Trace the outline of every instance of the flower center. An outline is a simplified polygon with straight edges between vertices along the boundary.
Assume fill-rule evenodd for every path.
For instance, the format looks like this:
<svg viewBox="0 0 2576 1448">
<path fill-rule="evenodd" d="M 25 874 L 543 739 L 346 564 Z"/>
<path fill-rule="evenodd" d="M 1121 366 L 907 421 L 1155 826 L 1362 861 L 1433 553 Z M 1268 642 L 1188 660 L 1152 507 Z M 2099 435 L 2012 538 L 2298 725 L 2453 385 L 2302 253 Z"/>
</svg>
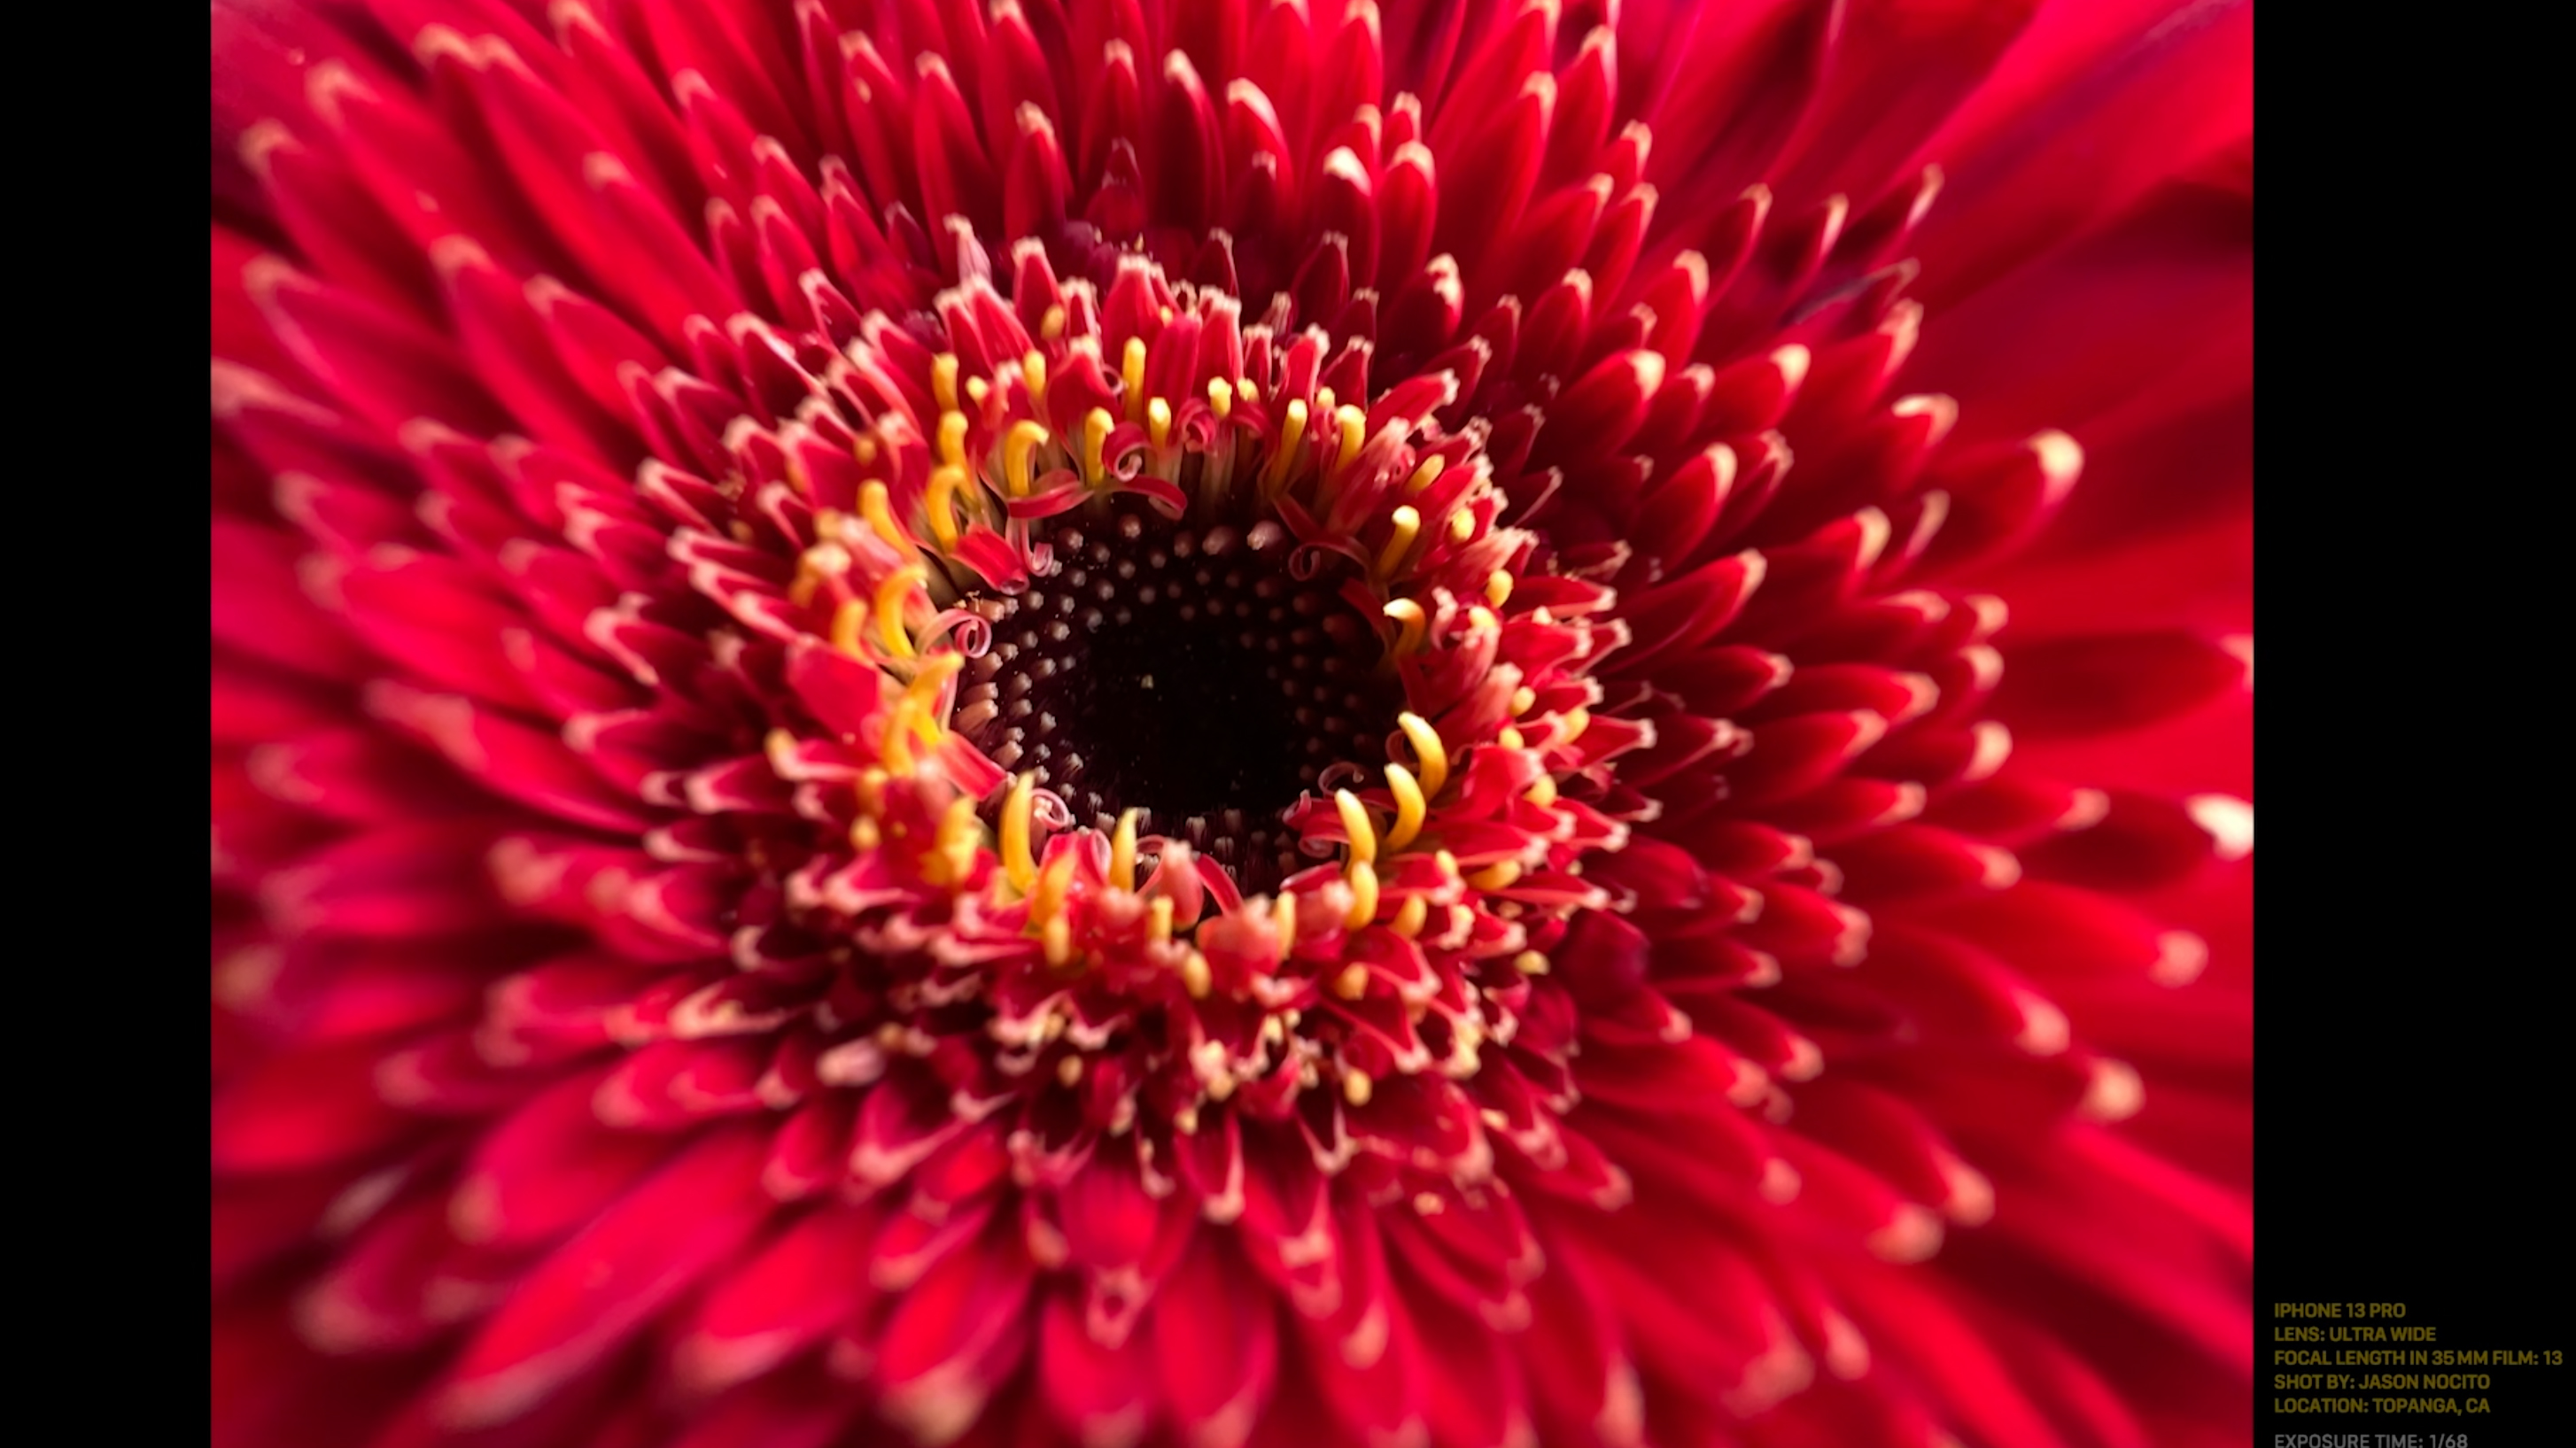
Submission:
<svg viewBox="0 0 2576 1448">
<path fill-rule="evenodd" d="M 965 601 L 991 628 L 992 646 L 970 664 L 958 699 L 957 728 L 1003 769 L 1028 772 L 1062 799 L 1078 821 L 1106 831 L 1130 807 L 1149 831 L 1181 839 L 1231 870 L 1245 891 L 1267 891 L 1298 868 L 1295 837 L 1281 813 L 1334 774 L 1334 764 L 1382 765 L 1402 702 L 1401 689 L 1379 666 L 1379 638 L 1343 591 L 1362 581 L 1356 565 L 1326 553 L 1302 580 L 1290 566 L 1294 541 L 1277 522 L 1199 524 L 1136 507 L 1102 507 L 1071 515 L 1048 539 L 1061 570 L 1017 593 L 994 593 Z"/>
<path fill-rule="evenodd" d="M 1627 639 L 1607 583 L 1571 571 L 1539 535 L 1506 523 L 1483 420 L 1440 421 L 1460 385 L 1450 369 L 1372 380 L 1365 342 L 1241 320 L 1230 294 L 1173 286 L 1149 260 L 1123 256 L 1106 282 L 1057 279 L 1042 248 L 1022 246 L 1009 299 L 979 274 L 940 297 L 929 336 L 878 314 L 826 358 L 773 451 L 772 524 L 800 546 L 780 596 L 732 601 L 751 625 L 789 638 L 782 676 L 800 720 L 767 736 L 768 764 L 814 832 L 777 879 L 787 954 L 823 940 L 836 967 L 827 1080 L 886 1083 L 930 1117 L 1020 1111 L 1014 1171 L 1033 1184 L 1069 1180 L 1099 1141 L 1176 1168 L 1207 1107 L 1219 1122 L 1302 1120 L 1324 1171 L 1370 1150 L 1383 1170 L 1440 1173 L 1464 1190 L 1491 1171 L 1484 1129 L 1545 1131 L 1528 1110 L 1564 1103 L 1565 986 L 1541 981 L 1574 920 L 1619 898 L 1585 869 L 1628 841 L 1612 761 L 1654 741 L 1650 727 L 1590 713 L 1605 697 L 1591 667 Z M 707 545 L 689 558 L 710 587 L 751 590 L 761 560 Z M 1479 1105 L 1471 1089 L 1498 1045 L 1545 1080 Z"/>
</svg>

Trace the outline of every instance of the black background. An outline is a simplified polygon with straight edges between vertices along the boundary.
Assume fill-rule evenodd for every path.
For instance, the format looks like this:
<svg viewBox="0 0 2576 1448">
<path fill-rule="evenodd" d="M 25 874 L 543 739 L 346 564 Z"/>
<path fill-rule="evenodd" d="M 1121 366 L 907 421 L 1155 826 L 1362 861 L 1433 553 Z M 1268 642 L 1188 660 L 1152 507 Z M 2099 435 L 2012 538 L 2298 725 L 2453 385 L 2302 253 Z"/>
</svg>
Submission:
<svg viewBox="0 0 2576 1448">
<path fill-rule="evenodd" d="M 2436 1347 L 2576 1351 L 2576 1297 L 2570 1271 L 2576 1213 L 2576 944 L 2571 944 L 2565 830 L 2548 822 L 2569 794 L 2542 728 L 2517 745 L 2480 704 L 2445 706 L 2329 684 L 2385 674 L 2389 655 L 2442 656 L 2464 685 L 2496 666 L 2432 626 L 2419 638 L 2294 627 L 2307 658 L 2272 671 L 2260 739 L 2341 740 L 2341 745 L 2264 754 L 2266 872 L 2257 919 L 2256 1444 L 2296 1432 L 2466 1433 L 2473 1448 L 2576 1443 L 2576 1367 L 2489 1368 L 2491 1415 L 2353 1419 L 2272 1413 L 2274 1371 L 2271 1355 L 2276 1302 L 2404 1302 L 2407 1323 L 2437 1327 Z M 2309 570 L 2286 567 L 2270 577 L 2284 589 Z M 2499 600 L 2495 618 L 2530 617 Z"/>
</svg>

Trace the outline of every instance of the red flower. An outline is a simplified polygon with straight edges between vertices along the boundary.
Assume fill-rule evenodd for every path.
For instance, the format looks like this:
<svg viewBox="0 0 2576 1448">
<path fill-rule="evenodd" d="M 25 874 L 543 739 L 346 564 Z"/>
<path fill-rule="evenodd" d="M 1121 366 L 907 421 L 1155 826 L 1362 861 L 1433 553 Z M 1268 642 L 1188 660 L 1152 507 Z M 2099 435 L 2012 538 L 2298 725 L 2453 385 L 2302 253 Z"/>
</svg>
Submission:
<svg viewBox="0 0 2576 1448">
<path fill-rule="evenodd" d="M 2249 1401 L 2249 15 L 2228 3 L 1659 5 L 529 0 L 238 3 L 214 12 L 214 1436 L 230 1444 L 1380 1444 L 2167 1445 L 2241 1442 Z"/>
</svg>

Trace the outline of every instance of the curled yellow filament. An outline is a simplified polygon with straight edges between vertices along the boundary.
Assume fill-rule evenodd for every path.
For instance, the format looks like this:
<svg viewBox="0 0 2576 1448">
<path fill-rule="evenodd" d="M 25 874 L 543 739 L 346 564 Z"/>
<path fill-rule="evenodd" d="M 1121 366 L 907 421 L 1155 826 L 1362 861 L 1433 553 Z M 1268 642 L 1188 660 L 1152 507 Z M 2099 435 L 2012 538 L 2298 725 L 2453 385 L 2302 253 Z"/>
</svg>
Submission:
<svg viewBox="0 0 2576 1448">
<path fill-rule="evenodd" d="M 1346 869 L 1345 878 L 1352 891 L 1353 902 L 1344 919 L 1345 928 L 1355 930 L 1363 928 L 1375 919 L 1379 900 L 1379 884 L 1374 866 L 1368 861 L 1354 861 Z"/>
<path fill-rule="evenodd" d="M 1392 530 L 1376 561 L 1376 575 L 1381 580 L 1392 578 L 1402 564 L 1407 553 L 1420 532 L 1421 516 L 1418 510 L 1408 504 L 1395 508 L 1391 516 Z"/>
<path fill-rule="evenodd" d="M 1033 774 L 1024 773 L 1015 777 L 1000 814 L 999 845 L 1006 878 L 1013 888 L 1024 895 L 1034 887 L 1037 876 L 1031 845 L 1031 824 L 1035 778 Z"/>
<path fill-rule="evenodd" d="M 868 612 L 867 602 L 857 599 L 844 600 L 835 613 L 831 629 L 831 641 L 835 649 L 847 657 L 865 662 L 869 661 L 863 647 L 862 636 Z"/>
<path fill-rule="evenodd" d="M 1366 809 L 1349 789 L 1337 789 L 1333 799 L 1348 839 L 1349 859 L 1354 863 L 1372 863 L 1376 857 L 1376 833 Z"/>
<path fill-rule="evenodd" d="M 885 722 L 879 746 L 879 758 L 886 768 L 894 774 L 909 775 L 916 769 L 916 758 L 911 747 L 920 706 L 908 694 L 897 699 Z"/>
<path fill-rule="evenodd" d="M 941 353 L 932 358 L 931 383 L 935 401 L 942 412 L 953 413 L 957 411 L 959 360 L 953 353 Z"/>
<path fill-rule="evenodd" d="M 938 450 L 943 465 L 964 469 L 967 460 L 964 444 L 968 423 L 962 412 L 951 410 L 941 415 L 938 425 Z"/>
<path fill-rule="evenodd" d="M 1133 890 L 1136 865 L 1138 810 L 1132 808 L 1121 812 L 1111 838 L 1111 859 L 1107 879 L 1112 887 L 1121 890 Z M 1168 900 L 1158 897 L 1168 918 L 1170 908 Z"/>
<path fill-rule="evenodd" d="M 1120 371 L 1125 393 L 1125 408 L 1128 422 L 1143 421 L 1144 398 L 1143 387 L 1147 350 L 1142 338 L 1130 337 L 1123 346 Z"/>
<path fill-rule="evenodd" d="M 905 604 L 914 588 L 924 582 L 924 575 L 918 567 L 907 567 L 888 575 L 877 587 L 874 597 L 874 609 L 880 639 L 890 657 L 904 659 L 915 657 L 916 651 L 903 617 Z"/>
<path fill-rule="evenodd" d="M 1427 815 L 1427 803 L 1424 792 L 1411 771 L 1399 764 L 1388 764 L 1384 772 L 1397 807 L 1396 818 L 1385 839 L 1385 846 L 1390 851 L 1401 850 L 1416 838 Z"/>
<path fill-rule="evenodd" d="M 1022 360 L 1022 376 L 1032 409 L 1043 415 L 1043 403 L 1048 373 L 1046 359 L 1040 351 L 1032 348 Z"/>
<path fill-rule="evenodd" d="M 953 554 L 959 539 L 960 531 L 956 510 L 964 505 L 958 496 L 966 484 L 962 468 L 943 466 L 933 470 L 927 492 L 926 509 L 931 530 L 940 549 Z"/>
<path fill-rule="evenodd" d="M 1005 484 L 1010 496 L 1017 498 L 1029 496 L 1031 484 L 1031 456 L 1035 447 L 1047 439 L 1047 430 L 1034 421 L 1022 420 L 1013 424 L 1006 435 L 1003 450 L 1003 468 Z"/>
<path fill-rule="evenodd" d="M 1333 414 L 1338 434 L 1338 443 L 1334 467 L 1337 472 L 1349 468 L 1364 441 L 1365 415 L 1358 407 L 1344 405 L 1334 409 Z"/>
<path fill-rule="evenodd" d="M 1062 913 L 1069 890 L 1075 857 L 1069 852 L 1061 852 L 1038 875 L 1030 901 L 1029 911 L 1031 920 L 1051 924 L 1062 918 Z"/>
<path fill-rule="evenodd" d="M 875 533 L 889 546 L 899 550 L 910 550 L 912 545 L 899 529 L 892 516 L 887 487 L 882 481 L 870 480 L 861 487 L 858 500 L 861 513 Z"/>
<path fill-rule="evenodd" d="M 1115 423 L 1106 409 L 1095 407 L 1085 416 L 1081 444 L 1081 461 L 1084 480 L 1088 485 L 1099 486 L 1105 471 L 1104 449 L 1107 436 Z"/>
<path fill-rule="evenodd" d="M 1416 754 L 1421 793 L 1426 800 L 1438 796 L 1447 779 L 1448 765 L 1444 743 L 1432 725 L 1419 714 L 1404 712 L 1398 715 L 1398 724 Z"/>
<path fill-rule="evenodd" d="M 1395 599 L 1383 606 L 1384 615 L 1397 621 L 1399 628 L 1398 637 L 1390 654 L 1391 658 L 1407 657 L 1419 651 L 1427 631 L 1427 620 L 1420 605 L 1411 599 Z"/>
<path fill-rule="evenodd" d="M 1410 939 L 1417 936 L 1427 920 L 1428 906 L 1426 898 L 1418 893 L 1406 897 L 1388 927 L 1398 935 Z"/>
<path fill-rule="evenodd" d="M 1303 440 L 1308 421 L 1308 409 L 1304 399 L 1292 399 L 1287 405 L 1280 435 L 1275 450 L 1264 471 L 1262 482 L 1265 491 L 1274 494 L 1289 477 L 1291 466 Z"/>
</svg>

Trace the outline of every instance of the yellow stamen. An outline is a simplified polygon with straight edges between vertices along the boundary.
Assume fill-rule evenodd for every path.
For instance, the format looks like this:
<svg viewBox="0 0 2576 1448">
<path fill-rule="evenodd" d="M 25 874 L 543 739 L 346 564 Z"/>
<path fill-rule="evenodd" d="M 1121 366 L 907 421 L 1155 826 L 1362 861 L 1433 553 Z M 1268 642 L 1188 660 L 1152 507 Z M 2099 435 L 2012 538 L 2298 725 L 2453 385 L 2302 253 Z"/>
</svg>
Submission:
<svg viewBox="0 0 2576 1448">
<path fill-rule="evenodd" d="M 1137 827 L 1140 811 L 1132 808 L 1121 812 L 1111 838 L 1111 858 L 1107 879 L 1113 888 L 1124 891 L 1134 889 L 1136 858 Z"/>
<path fill-rule="evenodd" d="M 1330 415 L 1334 412 L 1336 403 L 1335 394 L 1330 387 L 1319 387 L 1316 391 L 1313 412 Z"/>
<path fill-rule="evenodd" d="M 841 511 L 828 507 L 819 507 L 814 510 L 813 525 L 817 543 L 846 541 L 850 524 L 848 519 Z"/>
<path fill-rule="evenodd" d="M 1523 797 L 1535 805 L 1546 807 L 1554 804 L 1558 796 L 1557 782 L 1552 775 L 1542 774 Z"/>
<path fill-rule="evenodd" d="M 1525 747 L 1525 738 L 1521 731 L 1515 727 L 1506 726 L 1497 732 L 1497 743 L 1500 747 L 1517 750 Z"/>
<path fill-rule="evenodd" d="M 1062 969 L 1072 960 L 1072 953 L 1068 919 L 1061 914 L 1046 920 L 1041 929 L 1042 948 L 1045 961 L 1052 968 Z M 1068 1057 L 1068 1061 L 1078 1064 L 1078 1058 Z"/>
<path fill-rule="evenodd" d="M 1035 779 L 1034 774 L 1024 773 L 1016 776 L 1000 813 L 999 848 L 1007 879 L 1012 888 L 1024 895 L 1034 887 L 1037 874 L 1031 850 L 1031 825 Z"/>
<path fill-rule="evenodd" d="M 980 831 L 975 818 L 973 797 L 961 794 L 950 802 L 941 819 L 932 858 L 941 866 L 933 883 L 955 886 L 963 884 L 971 871 L 980 841 Z"/>
<path fill-rule="evenodd" d="M 1362 445 L 1366 416 L 1359 408 L 1345 405 L 1334 410 L 1333 415 L 1337 426 L 1339 438 L 1335 466 L 1337 472 L 1348 468 Z"/>
<path fill-rule="evenodd" d="M 1051 304 L 1041 318 L 1040 340 L 1053 341 L 1063 336 L 1067 323 L 1067 315 L 1062 304 Z"/>
<path fill-rule="evenodd" d="M 1124 343 L 1120 370 L 1124 389 L 1124 405 L 1128 422 L 1142 422 L 1145 401 L 1143 386 L 1147 349 L 1142 338 L 1132 337 Z"/>
<path fill-rule="evenodd" d="M 1308 420 L 1308 410 L 1304 399 L 1292 399 L 1288 404 L 1278 444 L 1264 472 L 1263 483 L 1265 490 L 1275 492 L 1286 479 L 1304 436 Z"/>
<path fill-rule="evenodd" d="M 1194 947 L 1189 949 L 1179 970 L 1185 990 L 1192 999 L 1205 999 L 1209 993 L 1212 983 L 1210 967 L 1203 953 Z M 1222 1078 L 1230 1091 L 1232 1078 Z M 1212 1087 L 1211 1094 L 1223 1099 Z"/>
<path fill-rule="evenodd" d="M 935 401 L 942 412 L 953 413 L 957 411 L 959 359 L 953 353 L 941 353 L 932 358 L 931 381 Z"/>
<path fill-rule="evenodd" d="M 1061 852 L 1039 873 L 1029 904 L 1030 919 L 1049 925 L 1060 918 L 1069 890 L 1075 859 L 1073 852 Z"/>
<path fill-rule="evenodd" d="M 931 731 L 924 743 L 937 744 L 936 701 L 939 692 L 949 678 L 959 672 L 964 662 L 964 655 L 944 652 L 922 657 L 913 678 L 906 686 L 906 694 L 913 699 L 920 711 L 923 722 Z"/>
<path fill-rule="evenodd" d="M 1354 962 L 1343 969 L 1330 983 L 1329 989 L 1338 998 L 1347 1001 L 1359 1000 L 1366 991 L 1369 975 L 1366 965 Z"/>
<path fill-rule="evenodd" d="M 983 377 L 969 377 L 964 384 L 968 400 L 980 410 L 991 396 L 991 384 Z"/>
<path fill-rule="evenodd" d="M 1428 903 L 1424 896 L 1417 894 L 1406 897 L 1388 928 L 1407 940 L 1417 936 L 1427 919 Z"/>
<path fill-rule="evenodd" d="M 1158 895 L 1149 900 L 1147 927 L 1149 940 L 1159 943 L 1171 940 L 1174 925 L 1175 907 L 1171 897 Z"/>
<path fill-rule="evenodd" d="M 1575 707 L 1561 717 L 1556 744 L 1564 745 L 1580 737 L 1588 728 L 1590 718 L 1587 708 Z"/>
<path fill-rule="evenodd" d="M 1048 373 L 1046 359 L 1040 351 L 1032 348 L 1022 359 L 1022 376 L 1032 410 L 1043 416 L 1043 402 Z"/>
<path fill-rule="evenodd" d="M 895 658 L 913 658 L 916 652 L 903 617 L 905 605 L 913 588 L 924 581 L 924 575 L 918 567 L 907 567 L 890 574 L 879 584 L 873 599 L 879 636 L 888 654 Z"/>
<path fill-rule="evenodd" d="M 1048 437 L 1046 429 L 1033 421 L 1023 420 L 1013 424 L 1006 435 L 1003 450 L 1003 468 L 1005 484 L 1009 495 L 1016 498 L 1029 496 L 1031 482 L 1031 456 L 1033 449 Z"/>
<path fill-rule="evenodd" d="M 898 528 L 891 514 L 888 490 L 883 481 L 871 480 L 862 485 L 858 500 L 861 513 L 875 533 L 888 545 L 898 550 L 909 550 L 913 546 Z"/>
<path fill-rule="evenodd" d="M 1464 544 L 1474 535 L 1475 519 L 1470 510 L 1462 506 L 1449 515 L 1447 530 L 1452 542 Z"/>
<path fill-rule="evenodd" d="M 880 761 L 894 774 L 911 775 L 916 767 L 916 759 L 910 747 L 920 706 L 907 694 L 896 701 L 886 721 L 880 744 Z"/>
<path fill-rule="evenodd" d="M 862 768 L 854 783 L 854 791 L 857 805 L 861 813 L 875 818 L 883 812 L 885 789 L 889 781 L 887 771 L 871 766 Z"/>
<path fill-rule="evenodd" d="M 953 409 L 942 413 L 938 426 L 938 450 L 943 465 L 964 469 L 967 461 L 964 445 L 968 424 L 964 414 Z"/>
<path fill-rule="evenodd" d="M 1283 892 L 1271 904 L 1277 959 L 1284 962 L 1292 952 L 1296 940 L 1297 904 L 1293 895 Z"/>
<path fill-rule="evenodd" d="M 1533 689 L 1525 685 L 1516 689 L 1511 696 L 1509 703 L 1510 714 L 1515 717 L 1525 714 L 1536 705 L 1537 697 Z"/>
<path fill-rule="evenodd" d="M 1078 1055 L 1067 1055 L 1059 1059 L 1056 1075 L 1061 1084 L 1069 1088 L 1078 1084 L 1083 1077 L 1083 1058 Z"/>
<path fill-rule="evenodd" d="M 1405 490 L 1409 494 L 1418 494 L 1428 489 L 1442 474 L 1446 466 L 1446 459 L 1437 453 L 1423 459 L 1409 477 Z"/>
<path fill-rule="evenodd" d="M 1519 953 L 1513 960 L 1513 966 L 1520 973 L 1526 975 L 1542 975 L 1548 973 L 1549 963 L 1544 955 L 1534 950 L 1526 950 Z"/>
<path fill-rule="evenodd" d="M 1152 448 L 1159 453 L 1167 447 L 1172 424 L 1172 412 L 1170 404 L 1163 398 L 1157 397 L 1149 400 L 1146 409 L 1149 440 Z"/>
<path fill-rule="evenodd" d="M 1084 481 L 1091 486 L 1098 486 L 1103 478 L 1105 440 L 1115 423 L 1107 409 L 1095 407 L 1084 418 L 1081 452 L 1081 463 Z"/>
<path fill-rule="evenodd" d="M 1518 861 L 1503 860 L 1467 877 L 1467 884 L 1478 890 L 1488 892 L 1500 891 L 1509 887 L 1521 878 L 1524 869 Z"/>
<path fill-rule="evenodd" d="M 1383 614 L 1399 623 L 1399 635 L 1390 654 L 1390 659 L 1410 656 L 1420 650 L 1427 630 L 1427 621 L 1420 605 L 1410 599 L 1395 599 L 1384 605 Z"/>
<path fill-rule="evenodd" d="M 1393 578 L 1419 533 L 1421 521 L 1420 513 L 1409 504 L 1396 507 L 1391 516 L 1392 530 L 1377 559 L 1376 574 L 1381 580 Z"/>
<path fill-rule="evenodd" d="M 1352 1070 L 1343 1076 L 1343 1094 L 1348 1104 L 1353 1107 L 1365 1106 L 1373 1095 L 1373 1081 L 1364 1071 Z"/>
<path fill-rule="evenodd" d="M 872 466 L 880 454 L 880 445 L 873 435 L 862 434 L 854 439 L 852 451 L 854 458 L 863 469 Z"/>
<path fill-rule="evenodd" d="M 1346 789 L 1336 789 L 1334 796 L 1335 804 L 1348 839 L 1349 860 L 1356 863 L 1372 863 L 1376 856 L 1376 832 L 1366 809 L 1354 794 Z"/>
<path fill-rule="evenodd" d="M 1353 893 L 1353 902 L 1344 919 L 1345 929 L 1358 930 L 1370 924 L 1375 918 L 1379 901 L 1379 885 L 1374 865 L 1366 861 L 1354 861 L 1346 868 L 1345 879 Z"/>
<path fill-rule="evenodd" d="M 1237 378 L 1234 385 L 1236 392 L 1244 401 L 1258 403 L 1262 394 L 1254 380 L 1248 377 Z"/>
<path fill-rule="evenodd" d="M 1405 712 L 1398 715 L 1398 725 L 1415 752 L 1422 795 L 1425 799 L 1436 798 L 1445 784 L 1448 768 L 1445 746 L 1433 726 L 1419 714 Z"/>
<path fill-rule="evenodd" d="M 943 466 L 933 470 L 926 495 L 926 510 L 934 538 L 941 550 L 954 553 L 961 531 L 954 509 L 961 505 L 958 496 L 966 484 L 963 469 Z"/>
<path fill-rule="evenodd" d="M 1229 418 L 1235 391 L 1225 379 L 1210 378 L 1207 385 L 1209 401 L 1212 409 L 1220 420 Z"/>
<path fill-rule="evenodd" d="M 863 816 L 854 820 L 848 835 L 853 848 L 863 852 L 871 852 L 879 848 L 882 842 L 880 828 L 874 819 Z"/>
<path fill-rule="evenodd" d="M 862 599 L 848 599 L 836 609 L 831 629 L 831 641 L 835 649 L 847 657 L 865 662 L 869 662 L 862 646 L 862 634 L 869 607 Z"/>
<path fill-rule="evenodd" d="M 1497 569 L 1489 575 L 1486 586 L 1485 596 L 1490 606 L 1499 610 L 1508 599 L 1512 590 L 1512 579 L 1509 572 Z"/>
<path fill-rule="evenodd" d="M 1428 811 L 1425 796 L 1413 773 L 1400 764 L 1388 764 L 1384 772 L 1398 809 L 1396 819 L 1385 840 L 1385 847 L 1391 852 L 1400 850 L 1411 843 L 1418 834 Z"/>
</svg>

